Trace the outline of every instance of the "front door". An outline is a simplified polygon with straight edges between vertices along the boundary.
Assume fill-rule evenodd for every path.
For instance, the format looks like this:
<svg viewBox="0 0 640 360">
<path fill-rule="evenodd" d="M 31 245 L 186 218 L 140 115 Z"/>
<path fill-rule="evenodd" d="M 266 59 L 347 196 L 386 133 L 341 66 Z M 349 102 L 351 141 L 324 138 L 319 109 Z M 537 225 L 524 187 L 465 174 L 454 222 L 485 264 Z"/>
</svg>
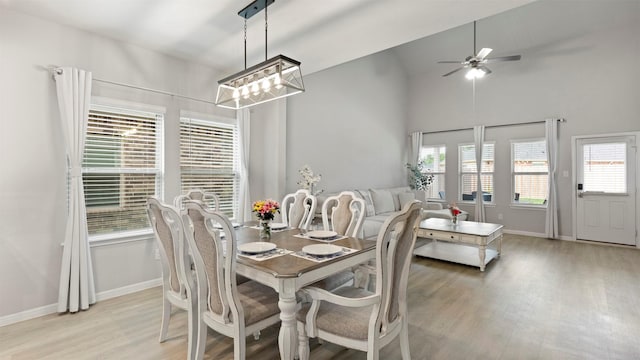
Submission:
<svg viewBox="0 0 640 360">
<path fill-rule="evenodd" d="M 613 137 L 583 138 L 576 140 L 577 188 L 576 194 L 577 198 L 577 239 L 632 245 L 636 245 L 636 157 L 635 136 L 611 136 Z"/>
</svg>

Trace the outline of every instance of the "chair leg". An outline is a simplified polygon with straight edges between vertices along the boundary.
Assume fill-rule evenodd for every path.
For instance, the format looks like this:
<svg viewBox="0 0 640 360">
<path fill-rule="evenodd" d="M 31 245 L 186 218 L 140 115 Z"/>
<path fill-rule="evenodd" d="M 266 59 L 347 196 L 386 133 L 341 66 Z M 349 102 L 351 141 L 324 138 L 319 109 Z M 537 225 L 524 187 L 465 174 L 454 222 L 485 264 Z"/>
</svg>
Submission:
<svg viewBox="0 0 640 360">
<path fill-rule="evenodd" d="M 160 333 L 159 340 L 160 343 L 164 342 L 167 338 L 168 331 L 168 327 L 171 314 L 171 304 L 167 298 L 163 296 L 162 316 Z"/>
<path fill-rule="evenodd" d="M 309 360 L 310 353 L 309 344 L 309 340 L 307 336 L 305 326 L 302 322 L 298 322 L 298 355 L 300 360 Z"/>
<path fill-rule="evenodd" d="M 207 332 L 208 326 L 201 319 L 199 315 L 197 315 L 197 330 L 195 335 L 197 335 L 196 347 L 195 360 L 199 360 L 203 359 L 206 346 Z"/>
<path fill-rule="evenodd" d="M 245 360 L 246 354 L 246 339 L 243 334 L 235 334 L 234 341 L 234 360 Z"/>
<path fill-rule="evenodd" d="M 411 358 L 410 353 L 409 338 L 408 323 L 407 319 L 404 319 L 400 333 L 400 343 L 402 358 L 404 360 L 410 360 Z"/>
</svg>

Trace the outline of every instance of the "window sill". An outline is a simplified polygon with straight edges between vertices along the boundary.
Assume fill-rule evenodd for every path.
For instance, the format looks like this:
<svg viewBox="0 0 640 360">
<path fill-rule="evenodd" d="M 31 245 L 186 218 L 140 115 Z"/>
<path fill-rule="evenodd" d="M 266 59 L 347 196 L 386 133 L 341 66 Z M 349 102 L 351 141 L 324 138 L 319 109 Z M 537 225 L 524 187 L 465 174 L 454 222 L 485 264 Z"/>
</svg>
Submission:
<svg viewBox="0 0 640 360">
<path fill-rule="evenodd" d="M 515 209 L 535 210 L 546 210 L 548 206 L 544 205 L 526 204 L 519 204 L 511 203 L 509 206 L 510 208 Z"/>
<path fill-rule="evenodd" d="M 113 233 L 89 236 L 89 241 L 90 247 L 110 245 L 153 239 L 153 231 L 149 228 L 136 231 Z"/>
</svg>

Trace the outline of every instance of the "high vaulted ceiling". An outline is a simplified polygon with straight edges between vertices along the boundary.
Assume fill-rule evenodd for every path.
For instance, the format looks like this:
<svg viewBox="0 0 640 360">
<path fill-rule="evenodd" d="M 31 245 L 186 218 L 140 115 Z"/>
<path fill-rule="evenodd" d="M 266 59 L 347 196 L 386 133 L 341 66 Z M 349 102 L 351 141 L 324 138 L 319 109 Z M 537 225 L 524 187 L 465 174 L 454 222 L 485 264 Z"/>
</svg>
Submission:
<svg viewBox="0 0 640 360">
<path fill-rule="evenodd" d="M 268 58 L 281 53 L 302 62 L 303 72 L 308 74 L 492 15 L 535 1 L 533 0 L 278 0 L 268 8 Z M 0 5 L 57 22 L 189 60 L 207 64 L 222 71 L 233 72 L 243 69 L 243 18 L 236 14 L 251 1 L 230 0 L 0 0 Z M 249 66 L 265 59 L 264 11 L 248 20 L 247 59 Z"/>
</svg>

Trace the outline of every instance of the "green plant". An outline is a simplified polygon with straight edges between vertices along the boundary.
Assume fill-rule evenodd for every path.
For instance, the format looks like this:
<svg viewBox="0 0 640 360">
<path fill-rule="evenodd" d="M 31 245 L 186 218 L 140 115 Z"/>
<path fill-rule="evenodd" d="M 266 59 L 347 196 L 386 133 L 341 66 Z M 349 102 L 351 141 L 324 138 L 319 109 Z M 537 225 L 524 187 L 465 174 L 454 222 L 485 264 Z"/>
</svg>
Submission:
<svg viewBox="0 0 640 360">
<path fill-rule="evenodd" d="M 406 167 L 409 171 L 408 176 L 409 182 L 409 186 L 414 190 L 428 190 L 433 181 L 434 175 L 429 173 L 425 172 L 422 161 L 415 166 L 407 163 Z"/>
</svg>

